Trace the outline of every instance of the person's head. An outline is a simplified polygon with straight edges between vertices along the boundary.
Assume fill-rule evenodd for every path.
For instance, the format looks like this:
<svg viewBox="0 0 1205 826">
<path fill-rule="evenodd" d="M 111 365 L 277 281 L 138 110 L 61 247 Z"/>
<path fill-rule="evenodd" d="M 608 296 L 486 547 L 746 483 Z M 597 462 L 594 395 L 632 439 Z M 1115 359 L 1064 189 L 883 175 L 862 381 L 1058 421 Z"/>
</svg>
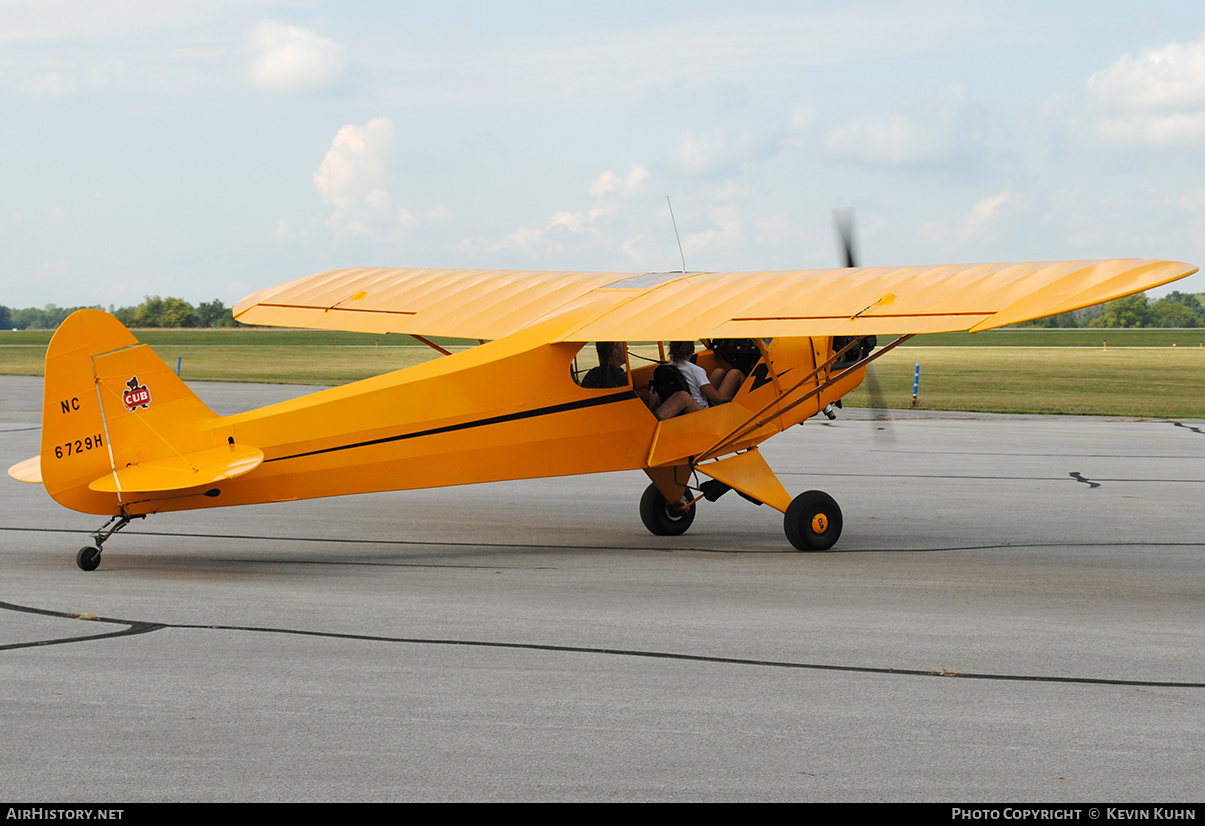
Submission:
<svg viewBox="0 0 1205 826">
<path fill-rule="evenodd" d="M 600 341 L 596 343 L 596 349 L 598 356 L 600 366 L 604 366 L 609 364 L 615 366 L 624 366 L 626 363 L 626 345 L 622 342 L 616 342 Z"/>
<path fill-rule="evenodd" d="M 676 361 L 680 360 L 682 361 L 689 360 L 695 350 L 694 341 L 676 341 L 671 343 L 669 351 L 671 358 Z"/>
</svg>

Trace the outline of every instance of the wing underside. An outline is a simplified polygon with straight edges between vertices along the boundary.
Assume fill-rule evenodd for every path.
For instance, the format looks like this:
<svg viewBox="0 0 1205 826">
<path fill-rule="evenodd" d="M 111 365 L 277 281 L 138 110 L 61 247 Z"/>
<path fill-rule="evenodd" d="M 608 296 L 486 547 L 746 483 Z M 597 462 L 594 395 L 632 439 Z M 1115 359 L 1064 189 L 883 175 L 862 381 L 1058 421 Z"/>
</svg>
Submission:
<svg viewBox="0 0 1205 826">
<path fill-rule="evenodd" d="M 1137 259 L 725 273 L 606 273 L 398 269 L 350 269 L 321 273 L 257 292 L 237 304 L 234 317 L 250 324 L 485 339 L 499 338 L 543 322 L 553 322 L 550 340 L 684 340 L 715 338 L 926 333 L 965 330 L 975 332 L 1078 309 L 1155 287 L 1194 273 L 1198 268 L 1178 262 Z"/>
</svg>

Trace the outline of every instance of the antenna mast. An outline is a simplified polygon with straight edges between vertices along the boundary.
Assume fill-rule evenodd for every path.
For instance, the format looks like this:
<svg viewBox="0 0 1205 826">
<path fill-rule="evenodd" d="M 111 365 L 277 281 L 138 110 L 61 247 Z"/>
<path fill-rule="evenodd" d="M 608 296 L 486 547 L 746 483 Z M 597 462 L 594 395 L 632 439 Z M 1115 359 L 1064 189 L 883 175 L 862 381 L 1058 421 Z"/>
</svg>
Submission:
<svg viewBox="0 0 1205 826">
<path fill-rule="evenodd" d="M 672 209 L 672 203 L 670 202 L 670 198 L 667 194 L 667 205 L 668 205 L 678 245 L 682 264 L 682 268 L 681 272 L 686 273 L 686 268 L 684 254 L 674 216 Z"/>
</svg>

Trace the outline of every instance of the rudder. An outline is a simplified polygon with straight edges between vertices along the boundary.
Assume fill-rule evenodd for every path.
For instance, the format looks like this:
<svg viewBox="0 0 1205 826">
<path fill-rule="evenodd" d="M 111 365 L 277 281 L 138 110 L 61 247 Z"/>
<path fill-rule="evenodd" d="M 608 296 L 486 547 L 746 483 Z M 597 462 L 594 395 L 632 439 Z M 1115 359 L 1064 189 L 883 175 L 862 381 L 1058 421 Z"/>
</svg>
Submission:
<svg viewBox="0 0 1205 826">
<path fill-rule="evenodd" d="M 123 494 L 119 471 L 214 448 L 220 437 L 220 420 L 146 344 L 141 344 L 117 319 L 99 310 L 87 309 L 75 312 L 58 328 L 46 352 L 41 453 L 41 476 L 48 493 L 62 505 L 82 512 L 107 514 L 131 509 L 131 496 Z"/>
</svg>

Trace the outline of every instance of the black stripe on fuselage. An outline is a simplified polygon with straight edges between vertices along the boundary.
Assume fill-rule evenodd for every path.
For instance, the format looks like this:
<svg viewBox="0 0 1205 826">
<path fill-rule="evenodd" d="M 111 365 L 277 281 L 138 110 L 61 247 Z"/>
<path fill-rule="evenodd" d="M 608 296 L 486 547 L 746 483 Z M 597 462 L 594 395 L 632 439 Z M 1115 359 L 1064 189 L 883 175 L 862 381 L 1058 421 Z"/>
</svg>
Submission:
<svg viewBox="0 0 1205 826">
<path fill-rule="evenodd" d="M 299 458 L 429 436 L 537 417 L 625 401 L 638 398 L 634 391 L 627 390 L 618 393 L 502 415 L 458 424 L 384 437 L 376 439 L 265 459 L 265 463 Z"/>
</svg>

